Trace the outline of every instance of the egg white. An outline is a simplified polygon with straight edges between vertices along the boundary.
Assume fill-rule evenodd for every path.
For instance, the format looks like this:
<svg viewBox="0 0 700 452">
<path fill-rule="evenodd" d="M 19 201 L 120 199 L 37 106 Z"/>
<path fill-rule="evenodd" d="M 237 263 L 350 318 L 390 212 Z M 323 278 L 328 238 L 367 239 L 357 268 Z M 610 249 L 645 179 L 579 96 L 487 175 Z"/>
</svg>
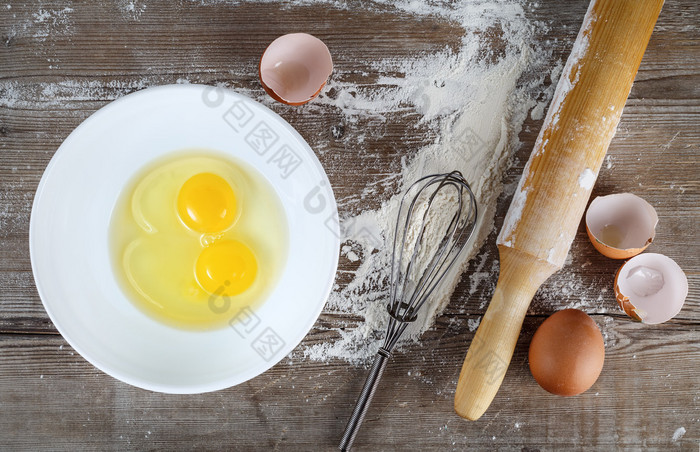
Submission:
<svg viewBox="0 0 700 452">
<path fill-rule="evenodd" d="M 112 213 L 109 235 L 110 245 L 115 276 L 128 299 L 147 315 L 171 326 L 188 329 L 212 329 L 226 326 L 234 313 L 244 307 L 255 308 L 265 301 L 283 270 L 288 252 L 288 229 L 283 207 L 274 190 L 259 172 L 245 163 L 209 151 L 191 150 L 172 154 L 150 164 L 133 177 L 123 191 Z M 236 219 L 230 228 L 216 235 L 204 234 L 189 230 L 178 217 L 176 202 L 179 189 L 190 177 L 203 172 L 213 173 L 225 179 L 234 191 L 237 203 Z M 258 273 L 253 285 L 241 294 L 224 299 L 217 294 L 210 294 L 201 288 L 195 278 L 195 262 L 204 246 L 221 239 L 237 240 L 247 245 L 256 257 L 258 264 Z"/>
</svg>

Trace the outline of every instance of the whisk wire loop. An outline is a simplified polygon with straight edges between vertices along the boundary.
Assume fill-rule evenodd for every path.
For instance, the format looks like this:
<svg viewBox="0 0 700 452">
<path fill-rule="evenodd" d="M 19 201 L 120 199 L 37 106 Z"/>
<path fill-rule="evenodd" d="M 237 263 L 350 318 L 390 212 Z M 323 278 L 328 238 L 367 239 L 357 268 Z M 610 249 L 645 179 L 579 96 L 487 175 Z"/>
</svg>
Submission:
<svg viewBox="0 0 700 452">
<path fill-rule="evenodd" d="M 450 173 L 426 176 L 413 183 L 407 190 L 401 200 L 394 236 L 390 278 L 390 300 L 388 309 L 391 315 L 399 321 L 408 322 L 415 320 L 417 312 L 444 277 L 473 233 L 477 214 L 476 200 L 468 184 L 457 170 Z M 425 244 L 424 236 L 430 222 L 431 209 L 439 193 L 443 192 L 447 188 L 455 189 L 456 207 L 442 237 L 424 268 L 415 278 L 410 277 L 416 273 L 415 267 L 419 254 L 430 252 L 422 248 Z M 409 234 L 415 221 L 416 206 L 423 207 L 416 239 L 411 240 Z M 410 259 L 407 260 L 404 269 L 404 254 L 410 247 Z M 426 196 L 426 191 L 434 185 L 438 186 Z M 468 206 L 464 202 L 464 196 L 468 194 Z M 410 196 L 410 203 L 406 209 L 405 202 Z"/>
<path fill-rule="evenodd" d="M 369 407 L 387 363 L 399 339 L 409 324 L 418 318 L 418 312 L 449 272 L 461 252 L 472 237 L 478 218 L 476 198 L 459 170 L 448 173 L 424 176 L 408 187 L 401 200 L 393 238 L 393 247 L 391 259 L 389 301 L 387 307 L 389 318 L 384 344 L 379 350 L 346 428 L 339 447 L 343 452 L 350 449 Z M 433 223 L 437 217 L 451 215 L 443 231 L 437 230 L 438 226 Z M 450 205 L 456 210 L 436 213 L 433 209 L 448 209 Z M 438 204 L 439 195 L 442 199 Z"/>
</svg>

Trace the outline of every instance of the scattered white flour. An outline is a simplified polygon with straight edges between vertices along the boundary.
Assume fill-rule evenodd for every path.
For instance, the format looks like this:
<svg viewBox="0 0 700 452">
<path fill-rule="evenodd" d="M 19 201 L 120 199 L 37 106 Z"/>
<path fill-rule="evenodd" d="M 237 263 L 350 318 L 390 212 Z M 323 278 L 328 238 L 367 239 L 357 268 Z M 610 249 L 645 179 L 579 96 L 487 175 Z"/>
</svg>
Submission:
<svg viewBox="0 0 700 452">
<path fill-rule="evenodd" d="M 95 79 L 87 80 L 63 80 L 55 82 L 28 83 L 23 81 L 10 81 L 0 82 L 0 107 L 15 108 L 34 108 L 39 102 L 44 107 L 62 107 L 68 111 L 71 107 L 79 106 L 81 102 L 99 102 L 110 101 L 129 93 L 157 84 L 159 80 L 150 77 L 129 81 L 111 80 L 107 81 Z"/>
<path fill-rule="evenodd" d="M 524 178 L 521 178 L 518 187 L 515 192 L 513 197 L 502 228 L 497 239 L 497 243 L 510 247 L 514 246 L 513 239 L 514 241 L 513 233 L 517 225 L 520 221 L 527 199 L 529 188 L 523 188 Z M 529 165 L 523 170 L 527 171 Z"/>
<path fill-rule="evenodd" d="M 584 268 L 591 265 L 590 261 L 584 262 L 574 262 L 573 256 L 583 256 L 585 252 L 578 248 L 590 246 L 588 243 L 575 242 L 564 264 L 564 270 L 557 273 L 557 277 L 548 279 L 539 289 L 532 301 L 528 310 L 528 315 L 538 315 L 551 314 L 551 301 L 556 300 L 561 309 L 573 308 L 587 311 L 591 310 L 598 313 L 606 313 L 616 308 L 610 304 L 610 297 L 613 290 L 612 283 L 603 275 L 588 274 L 572 270 L 565 270 L 569 266 L 576 268 Z M 606 321 L 613 318 L 605 316 Z"/>
<path fill-rule="evenodd" d="M 378 72 L 397 75 L 379 77 L 377 84 L 385 88 L 369 93 L 352 83 L 334 83 L 335 96 L 321 97 L 318 103 L 338 107 L 347 115 L 376 115 L 402 109 L 413 109 L 421 115 L 419 123 L 436 132 L 435 142 L 424 147 L 404 163 L 400 176 L 399 188 L 403 189 L 423 175 L 459 169 L 470 183 L 479 203 L 480 217 L 474 239 L 424 308 L 420 318 L 403 333 L 403 343 L 414 341 L 433 324 L 435 317 L 442 312 L 468 263 L 492 229 L 495 203 L 502 189 L 501 176 L 513 151 L 519 144 L 517 135 L 529 111 L 539 103 L 534 101 L 543 91 L 543 78 L 524 80 L 529 70 L 543 73 L 550 54 L 534 46 L 532 36 L 537 25 L 526 20 L 522 5 L 517 2 L 490 1 L 477 4 L 461 1 L 443 10 L 417 2 L 411 2 L 411 12 L 421 15 L 441 15 L 447 20 L 463 24 L 465 32 L 458 51 L 445 50 L 402 60 L 378 61 L 375 67 Z M 376 210 L 366 211 L 342 221 L 344 241 L 362 249 L 360 263 L 350 282 L 344 287 L 338 287 L 331 295 L 324 313 L 356 317 L 359 322 L 337 330 L 337 340 L 310 346 L 303 350 L 305 356 L 317 360 L 338 358 L 361 364 L 372 357 L 383 338 L 388 316 L 386 311 L 393 230 L 401 194 L 397 193 Z M 484 58 L 484 48 L 494 45 L 484 38 L 486 30 L 498 30 L 499 44 L 505 47 L 496 60 Z M 476 329 L 480 319 L 469 319 L 469 330 Z M 470 283 L 483 272 L 477 268 L 477 275 L 470 275 Z"/>
<path fill-rule="evenodd" d="M 28 35 L 40 42 L 45 42 L 50 35 L 69 35 L 73 30 L 73 23 L 72 14 L 74 11 L 72 7 L 56 8 L 44 8 L 42 7 L 35 12 L 24 17 L 17 17 L 17 13 L 13 13 L 13 24 L 7 32 L 6 39 L 11 39 L 20 34 Z M 7 10 L 11 9 L 9 4 Z"/>
<path fill-rule="evenodd" d="M 609 170 L 613 168 L 613 161 L 612 156 L 608 154 L 605 159 L 605 168 Z"/>
<path fill-rule="evenodd" d="M 129 0 L 127 1 L 121 1 L 119 7 L 125 17 L 134 20 L 140 19 L 141 14 L 145 12 L 147 6 L 144 4 L 135 0 Z"/>
<path fill-rule="evenodd" d="M 475 319 L 468 319 L 467 324 L 468 322 L 468 328 L 470 332 L 472 332 L 476 331 L 481 321 L 481 317 L 479 317 Z"/>
<path fill-rule="evenodd" d="M 60 9 L 41 9 L 36 13 L 33 14 L 35 24 L 42 24 L 43 26 L 38 27 L 33 37 L 42 38 L 46 37 L 51 33 L 69 33 L 72 29 L 72 20 L 71 15 L 74 11 L 73 8 L 67 7 Z"/>
<path fill-rule="evenodd" d="M 672 441 L 675 442 L 679 441 L 685 434 L 686 433 L 686 429 L 684 427 L 680 427 L 676 429 L 672 437 Z"/>
<path fill-rule="evenodd" d="M 579 186 L 585 190 L 591 190 L 595 183 L 597 177 L 595 173 L 590 169 L 586 168 L 579 176 L 578 180 Z"/>
<path fill-rule="evenodd" d="M 348 245 L 344 245 L 341 249 L 341 255 L 345 256 L 349 260 L 352 262 L 357 262 L 361 258 L 352 250 L 352 246 Z"/>
</svg>

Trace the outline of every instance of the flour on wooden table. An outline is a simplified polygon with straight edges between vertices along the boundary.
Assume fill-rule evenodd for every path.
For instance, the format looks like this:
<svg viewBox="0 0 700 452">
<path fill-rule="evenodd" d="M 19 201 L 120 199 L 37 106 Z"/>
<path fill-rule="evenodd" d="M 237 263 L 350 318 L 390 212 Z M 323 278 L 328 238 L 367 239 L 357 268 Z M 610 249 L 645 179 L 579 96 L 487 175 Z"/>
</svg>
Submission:
<svg viewBox="0 0 700 452">
<path fill-rule="evenodd" d="M 472 187 L 478 200 L 481 215 L 474 239 L 424 308 L 421 317 L 404 332 L 403 344 L 417 340 L 431 325 L 447 304 L 469 261 L 476 253 L 492 229 L 496 200 L 502 190 L 501 176 L 519 142 L 517 136 L 530 109 L 537 106 L 539 116 L 552 91 L 543 92 L 542 79 L 526 77 L 534 72 L 544 73 L 550 54 L 534 45 L 532 37 L 538 24 L 529 23 L 520 3 L 491 1 L 476 5 L 460 1 L 450 7 L 432 8 L 417 2 L 401 3 L 398 8 L 420 15 L 438 15 L 463 25 L 465 32 L 458 51 L 446 50 L 405 59 L 397 59 L 377 62 L 375 68 L 379 73 L 399 75 L 380 77 L 377 83 L 384 89 L 365 94 L 357 85 L 337 83 L 332 86 L 336 91 L 334 98 L 322 97 L 318 102 L 333 105 L 349 115 L 374 115 L 410 107 L 421 115 L 420 123 L 435 131 L 436 141 L 419 150 L 411 160 L 405 162 L 398 176 L 402 190 L 418 178 L 427 174 L 460 170 Z M 324 313 L 363 319 L 358 324 L 336 329 L 337 339 L 306 347 L 303 351 L 306 357 L 316 360 L 338 358 L 361 364 L 371 358 L 382 341 L 388 317 L 386 310 L 393 229 L 401 194 L 397 193 L 379 208 L 342 219 L 343 240 L 358 249 L 362 260 L 352 280 L 344 287 L 334 289 Z M 501 31 L 500 44 L 505 46 L 497 58 L 484 58 L 485 31 L 495 29 Z M 472 284 L 478 284 L 480 277 L 493 278 L 493 272 L 479 272 L 469 277 Z M 469 319 L 469 330 L 476 329 L 480 319 Z M 559 67 L 549 75 L 555 80 L 561 71 Z M 546 99 L 535 102 L 538 96 Z"/>
<path fill-rule="evenodd" d="M 685 435 L 686 431 L 687 430 L 683 427 L 678 427 L 674 432 L 672 436 L 672 440 L 673 442 L 677 442 L 681 440 L 681 438 Z"/>
<path fill-rule="evenodd" d="M 147 7 L 147 5 L 143 3 L 135 0 L 122 1 L 120 3 L 119 8 L 126 17 L 133 20 L 138 20 L 145 11 Z"/>
</svg>

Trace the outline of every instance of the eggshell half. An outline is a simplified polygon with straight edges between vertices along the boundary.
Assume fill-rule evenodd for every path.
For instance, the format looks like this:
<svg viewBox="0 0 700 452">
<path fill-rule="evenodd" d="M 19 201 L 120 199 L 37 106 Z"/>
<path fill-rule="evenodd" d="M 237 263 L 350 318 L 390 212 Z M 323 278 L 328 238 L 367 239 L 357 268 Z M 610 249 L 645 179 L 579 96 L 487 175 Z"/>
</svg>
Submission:
<svg viewBox="0 0 700 452">
<path fill-rule="evenodd" d="M 267 93 L 277 101 L 290 105 L 302 105 L 316 97 L 324 86 L 333 69 L 332 57 L 326 45 L 319 39 L 309 34 L 303 33 L 294 33 L 281 36 L 273 41 L 267 48 L 263 54 L 259 65 L 259 76 L 263 87 Z"/>
<path fill-rule="evenodd" d="M 591 242 L 598 251 L 608 257 L 615 259 L 626 259 L 641 253 L 651 244 L 655 236 L 655 228 L 658 222 L 658 217 L 653 207 L 643 199 L 631 193 L 622 193 L 598 197 L 593 200 L 587 210 L 585 220 L 587 233 Z"/>
<path fill-rule="evenodd" d="M 668 257 L 661 254 L 651 253 L 645 253 L 632 258 L 619 269 L 615 278 L 615 292 L 618 303 L 625 313 L 634 319 L 649 324 L 655 324 L 662 323 L 672 318 L 680 312 L 688 293 L 688 282 L 685 274 L 675 261 Z"/>
</svg>

